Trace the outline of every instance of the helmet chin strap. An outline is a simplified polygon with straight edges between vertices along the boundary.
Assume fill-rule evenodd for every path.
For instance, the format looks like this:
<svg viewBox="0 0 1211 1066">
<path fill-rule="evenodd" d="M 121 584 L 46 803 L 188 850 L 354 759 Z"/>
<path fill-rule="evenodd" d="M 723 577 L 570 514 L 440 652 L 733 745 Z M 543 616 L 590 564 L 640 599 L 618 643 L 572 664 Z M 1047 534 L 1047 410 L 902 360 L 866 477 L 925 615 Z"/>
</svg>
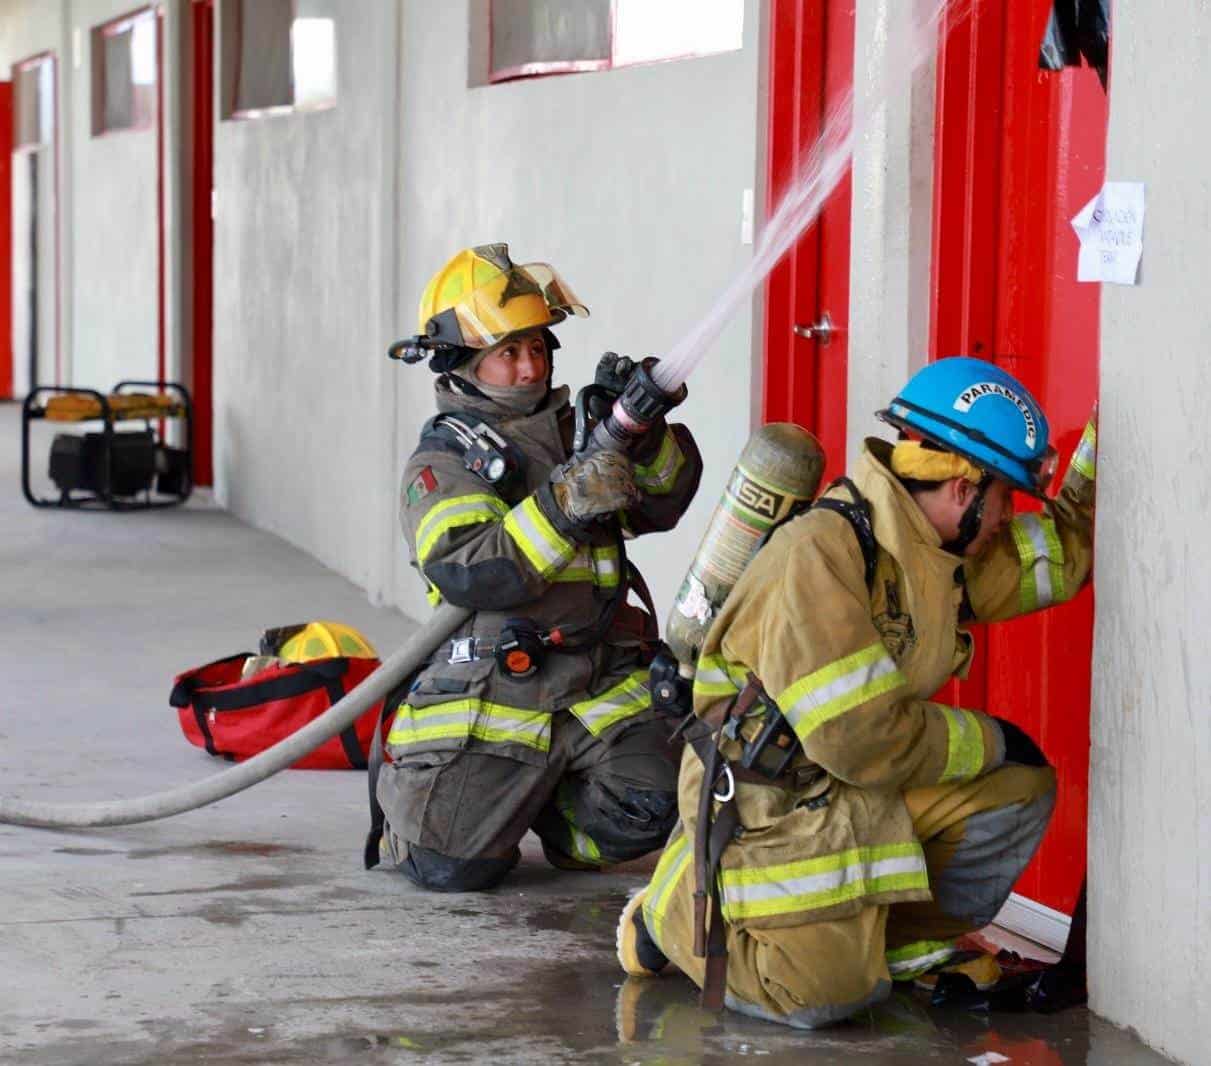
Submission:
<svg viewBox="0 0 1211 1066">
<path fill-rule="evenodd" d="M 961 557 L 980 533 L 986 502 L 986 494 L 993 480 L 992 475 L 986 475 L 979 484 L 976 495 L 960 518 L 957 537 L 941 545 L 944 550 Z"/>
</svg>

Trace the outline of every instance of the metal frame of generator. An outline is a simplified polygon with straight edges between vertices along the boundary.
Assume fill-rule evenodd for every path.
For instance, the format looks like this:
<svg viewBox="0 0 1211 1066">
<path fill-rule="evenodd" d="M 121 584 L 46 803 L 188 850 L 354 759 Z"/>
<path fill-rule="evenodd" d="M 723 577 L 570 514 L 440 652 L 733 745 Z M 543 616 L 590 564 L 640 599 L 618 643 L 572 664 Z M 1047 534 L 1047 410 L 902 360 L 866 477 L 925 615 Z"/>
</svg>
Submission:
<svg viewBox="0 0 1211 1066">
<path fill-rule="evenodd" d="M 23 495 L 31 505 L 42 508 L 129 511 L 178 506 L 191 495 L 193 487 L 193 430 L 191 398 L 186 388 L 177 382 L 122 380 L 107 395 L 92 389 L 64 386 L 39 386 L 30 391 L 23 403 L 21 469 Z M 48 475 L 59 491 L 58 499 L 36 496 L 30 482 L 30 423 L 43 420 L 66 425 L 100 421 L 101 429 L 80 434 L 57 433 L 51 444 Z M 166 422 L 173 420 L 183 421 L 184 447 L 170 446 L 166 439 Z M 132 389 L 154 387 L 155 394 L 137 393 Z"/>
</svg>

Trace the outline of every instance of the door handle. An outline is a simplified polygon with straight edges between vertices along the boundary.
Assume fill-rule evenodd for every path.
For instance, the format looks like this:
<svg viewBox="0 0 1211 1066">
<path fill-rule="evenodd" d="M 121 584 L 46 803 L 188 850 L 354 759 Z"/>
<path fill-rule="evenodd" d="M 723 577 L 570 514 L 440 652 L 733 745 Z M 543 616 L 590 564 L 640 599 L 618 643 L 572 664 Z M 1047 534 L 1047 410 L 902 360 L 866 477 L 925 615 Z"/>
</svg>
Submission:
<svg viewBox="0 0 1211 1066">
<path fill-rule="evenodd" d="M 820 317 L 819 321 L 812 325 L 806 325 L 799 323 L 793 324 L 793 333 L 797 336 L 805 339 L 817 341 L 821 346 L 826 346 L 830 343 L 832 335 L 838 331 L 828 313 L 824 312 Z"/>
</svg>

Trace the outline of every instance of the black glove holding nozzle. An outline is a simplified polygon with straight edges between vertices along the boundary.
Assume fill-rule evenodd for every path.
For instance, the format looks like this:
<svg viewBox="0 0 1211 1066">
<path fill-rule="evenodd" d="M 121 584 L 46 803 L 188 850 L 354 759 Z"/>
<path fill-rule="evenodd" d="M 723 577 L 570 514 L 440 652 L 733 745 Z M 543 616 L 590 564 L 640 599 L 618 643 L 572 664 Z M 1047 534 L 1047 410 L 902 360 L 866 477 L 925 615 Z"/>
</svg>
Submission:
<svg viewBox="0 0 1211 1066">
<path fill-rule="evenodd" d="M 664 433 L 664 415 L 687 397 L 688 391 L 683 383 L 674 394 L 667 394 L 655 384 L 651 373 L 657 362 L 653 356 L 638 363 L 608 351 L 599 362 L 595 383 L 583 391 L 577 402 L 578 413 L 586 405 L 601 404 L 617 385 L 621 388 L 591 434 L 587 436 L 578 425 L 575 450 L 589 452 L 598 450 L 621 451 L 644 456 L 658 447 Z"/>
</svg>

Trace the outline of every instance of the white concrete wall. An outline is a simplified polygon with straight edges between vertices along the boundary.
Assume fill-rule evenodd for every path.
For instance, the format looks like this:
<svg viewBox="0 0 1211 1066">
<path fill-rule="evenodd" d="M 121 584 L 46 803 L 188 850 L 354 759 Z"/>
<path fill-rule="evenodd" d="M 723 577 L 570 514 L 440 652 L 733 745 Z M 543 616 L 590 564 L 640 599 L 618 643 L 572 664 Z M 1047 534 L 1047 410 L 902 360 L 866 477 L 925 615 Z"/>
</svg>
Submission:
<svg viewBox="0 0 1211 1066">
<path fill-rule="evenodd" d="M 1205 286 L 1211 274 L 1211 149 L 1192 132 L 1192 110 L 1173 102 L 1204 99 L 1211 86 L 1207 63 L 1211 27 L 1206 0 L 1173 0 L 1161 18 L 1150 4 L 1116 4 L 1107 177 L 1146 182 L 1148 198 L 1143 267 L 1138 287 L 1103 286 L 1095 643 L 1090 801 L 1090 971 L 1092 1008 L 1175 1057 L 1205 1064 L 1211 1042 L 1211 788 L 1211 662 L 1204 647 L 1211 624 L 1211 569 L 1207 549 L 1211 494 L 1204 458 L 1211 373 L 1206 356 L 1211 317 Z"/>
<path fill-rule="evenodd" d="M 113 131 L 94 137 L 92 133 L 91 29 L 133 9 L 130 0 L 78 0 L 70 5 L 70 30 L 78 57 L 69 52 L 64 60 L 72 75 L 64 92 L 70 92 L 73 264 L 73 318 L 72 384 L 106 390 L 123 378 L 153 379 L 157 376 L 158 278 L 156 128 Z"/>
<path fill-rule="evenodd" d="M 395 3 L 361 3 L 355 16 L 337 4 L 338 102 L 333 110 L 219 122 L 215 135 L 214 334 L 215 489 L 219 499 L 247 521 L 281 535 L 363 586 L 370 584 L 374 546 L 382 548 L 383 500 L 394 501 L 397 489 L 380 455 L 381 440 L 391 431 L 377 415 L 388 334 L 381 301 L 391 293 L 381 251 L 401 239 L 382 207 L 395 178 L 384 168 L 391 160 L 393 80 L 396 56 Z"/>
<path fill-rule="evenodd" d="M 855 30 L 855 119 L 860 131 L 854 147 L 850 283 L 850 319 L 848 328 L 847 462 L 855 461 L 867 436 L 891 436 L 890 428 L 876 421 L 873 412 L 886 406 L 910 375 L 928 361 L 933 195 L 934 116 L 936 67 L 931 60 L 912 67 L 904 42 L 913 35 L 915 5 L 896 0 L 857 0 Z"/>
<path fill-rule="evenodd" d="M 122 377 L 155 377 L 157 361 L 156 129 L 91 136 L 91 28 L 134 9 L 129 0 L 10 0 L 0 6 L 0 70 L 9 70 L 13 62 L 43 51 L 53 51 L 58 59 L 58 191 L 59 321 L 63 383 L 106 388 Z M 40 361 L 42 382 L 54 380 L 53 290 L 54 232 L 48 228 L 40 250 L 45 298 Z M 52 152 L 43 149 L 44 175 L 54 167 Z M 180 5 L 174 0 L 169 6 L 170 21 Z"/>
<path fill-rule="evenodd" d="M 554 263 L 589 306 L 593 317 L 561 325 L 556 380 L 578 387 L 590 379 L 599 354 L 608 348 L 635 356 L 661 353 L 689 327 L 751 254 L 740 240 L 742 190 L 755 186 L 757 162 L 758 4 L 746 4 L 744 50 L 720 56 L 612 71 L 467 87 L 483 80 L 483 69 L 468 69 L 467 40 L 476 38 L 468 19 L 487 5 L 431 2 L 404 4 L 401 118 L 399 334 L 416 332 L 415 302 L 430 274 L 461 246 L 505 240 L 518 260 L 543 259 Z M 677 415 L 692 427 L 705 455 L 706 471 L 698 499 L 676 532 L 633 544 L 631 555 L 650 581 L 660 610 L 666 611 L 749 429 L 754 325 L 748 310 L 733 319 L 689 383 L 691 398 Z M 393 367 L 399 417 L 397 464 L 375 490 L 392 493 L 420 423 L 432 411 L 432 375 L 424 368 Z M 426 614 L 421 588 L 393 527 L 395 574 L 389 594 L 417 617 Z"/>
<path fill-rule="evenodd" d="M 71 279 L 66 277 L 70 253 L 70 226 L 58 226 L 70 205 L 70 182 L 66 179 L 67 156 L 62 139 L 34 150 L 36 162 L 23 153 L 13 160 L 14 247 L 13 282 L 14 288 L 13 347 L 15 396 L 21 396 L 29 385 L 30 310 L 28 306 L 28 286 L 33 266 L 28 250 L 28 211 L 34 208 L 30 173 L 37 166 L 37 271 L 38 305 L 36 310 L 38 358 L 37 377 L 40 384 L 55 383 L 56 345 L 61 343 L 64 379 L 68 380 L 70 361 L 69 315 L 58 310 L 67 306 Z M 12 64 L 44 52 L 53 52 L 59 61 L 56 106 L 56 126 L 61 130 L 70 119 L 68 88 L 70 82 L 69 57 L 65 53 L 67 1 L 10 0 L 0 6 L 0 70 L 6 80 L 13 78 Z M 55 229 L 59 230 L 61 266 L 59 303 L 55 298 Z M 62 336 L 56 340 L 56 314 Z M 56 168 L 55 152 L 61 154 Z"/>
</svg>

